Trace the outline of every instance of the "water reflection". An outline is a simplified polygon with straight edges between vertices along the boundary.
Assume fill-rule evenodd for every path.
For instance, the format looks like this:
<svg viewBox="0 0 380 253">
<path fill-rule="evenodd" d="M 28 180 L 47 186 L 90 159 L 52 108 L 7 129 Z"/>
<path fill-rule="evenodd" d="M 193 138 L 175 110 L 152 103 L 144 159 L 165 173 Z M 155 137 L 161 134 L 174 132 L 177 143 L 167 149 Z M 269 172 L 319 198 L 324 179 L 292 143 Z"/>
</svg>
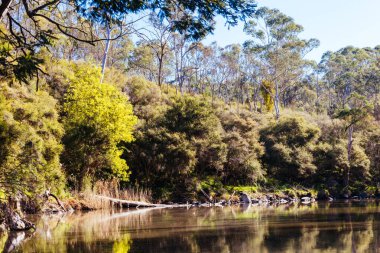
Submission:
<svg viewBox="0 0 380 253">
<path fill-rule="evenodd" d="M 109 211 L 80 213 L 70 215 L 35 218 L 37 223 L 37 230 L 29 240 L 23 242 L 15 252 L 146 252 L 220 252 L 224 253 L 233 252 L 372 252 L 380 252 L 379 232 L 380 224 L 380 208 L 378 202 L 334 202 L 309 205 L 274 206 L 266 207 L 251 206 L 241 207 L 139 210 L 125 213 L 110 213 Z M 0 246 L 4 247 L 6 239 L 4 234 L 0 239 Z"/>
</svg>

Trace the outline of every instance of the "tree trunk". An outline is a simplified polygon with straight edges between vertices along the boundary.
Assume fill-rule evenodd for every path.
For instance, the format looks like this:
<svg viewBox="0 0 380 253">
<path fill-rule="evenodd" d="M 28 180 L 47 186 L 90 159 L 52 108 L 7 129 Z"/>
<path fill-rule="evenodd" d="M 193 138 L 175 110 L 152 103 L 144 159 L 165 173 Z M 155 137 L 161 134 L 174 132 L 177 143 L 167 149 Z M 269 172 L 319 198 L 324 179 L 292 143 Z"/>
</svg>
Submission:
<svg viewBox="0 0 380 253">
<path fill-rule="evenodd" d="M 2 0 L 1 4 L 0 5 L 0 19 L 2 19 L 7 13 L 12 2 L 12 0 Z"/>
<path fill-rule="evenodd" d="M 163 60 L 160 56 L 159 60 L 159 64 L 158 75 L 158 84 L 161 89 L 162 81 L 162 72 L 163 64 Z"/>
<path fill-rule="evenodd" d="M 354 129 L 352 124 L 348 129 L 348 141 L 347 148 L 348 162 L 348 166 L 346 171 L 345 180 L 345 187 L 348 193 L 348 191 L 350 180 L 350 171 L 351 161 L 352 149 L 353 137 L 353 133 Z"/>
<path fill-rule="evenodd" d="M 102 70 L 101 75 L 102 73 L 101 79 L 101 83 L 103 82 L 105 71 L 107 60 L 109 50 L 111 39 L 111 31 L 110 26 L 107 22 L 106 27 L 107 37 L 105 50 L 104 53 L 102 63 Z"/>
<path fill-rule="evenodd" d="M 280 116 L 280 107 L 279 90 L 278 83 L 276 83 L 275 93 L 274 102 L 276 117 L 277 120 L 279 120 Z"/>
</svg>

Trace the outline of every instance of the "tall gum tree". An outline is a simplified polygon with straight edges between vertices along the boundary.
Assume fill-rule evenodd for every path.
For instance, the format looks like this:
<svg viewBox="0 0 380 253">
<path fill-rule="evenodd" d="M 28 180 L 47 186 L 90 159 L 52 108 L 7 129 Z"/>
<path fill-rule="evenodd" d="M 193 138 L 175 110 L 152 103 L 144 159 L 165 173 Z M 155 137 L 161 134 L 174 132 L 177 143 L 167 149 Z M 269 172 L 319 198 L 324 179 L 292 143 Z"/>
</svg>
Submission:
<svg viewBox="0 0 380 253">
<path fill-rule="evenodd" d="M 245 26 L 244 31 L 253 38 L 245 42 L 244 45 L 245 49 L 255 56 L 260 69 L 260 75 L 268 82 L 272 82 L 275 89 L 266 91 L 273 97 L 276 118 L 280 118 L 280 113 L 281 97 L 284 92 L 291 87 L 297 85 L 297 81 L 305 74 L 305 71 L 310 63 L 305 58 L 306 54 L 319 45 L 319 41 L 315 39 L 305 40 L 299 38 L 300 33 L 303 31 L 303 27 L 295 23 L 293 19 L 276 9 L 262 8 L 258 9 L 253 19 L 249 20 Z"/>
</svg>

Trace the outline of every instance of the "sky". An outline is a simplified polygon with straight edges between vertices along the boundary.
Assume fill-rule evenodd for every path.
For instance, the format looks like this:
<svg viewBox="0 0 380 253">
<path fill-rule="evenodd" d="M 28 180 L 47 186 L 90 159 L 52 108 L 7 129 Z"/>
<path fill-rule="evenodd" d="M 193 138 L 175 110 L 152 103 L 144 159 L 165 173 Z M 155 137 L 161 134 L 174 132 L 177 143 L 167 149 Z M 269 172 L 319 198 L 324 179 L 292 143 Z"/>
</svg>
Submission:
<svg viewBox="0 0 380 253">
<path fill-rule="evenodd" d="M 296 22 L 304 27 L 304 31 L 300 37 L 305 39 L 314 38 L 319 39 L 321 44 L 319 48 L 315 49 L 307 55 L 307 58 L 314 60 L 319 61 L 324 52 L 329 51 L 336 51 L 349 45 L 357 47 L 374 47 L 380 44 L 380 0 L 362 0 L 358 1 L 350 0 L 257 0 L 258 7 L 266 7 L 278 9 L 285 14 L 293 18 Z M 225 46 L 234 43 L 242 43 L 249 38 L 243 31 L 243 23 L 229 29 L 224 24 L 223 19 L 218 17 L 216 28 L 214 34 L 207 37 L 204 42 L 206 44 L 216 41 L 221 46 Z"/>
</svg>

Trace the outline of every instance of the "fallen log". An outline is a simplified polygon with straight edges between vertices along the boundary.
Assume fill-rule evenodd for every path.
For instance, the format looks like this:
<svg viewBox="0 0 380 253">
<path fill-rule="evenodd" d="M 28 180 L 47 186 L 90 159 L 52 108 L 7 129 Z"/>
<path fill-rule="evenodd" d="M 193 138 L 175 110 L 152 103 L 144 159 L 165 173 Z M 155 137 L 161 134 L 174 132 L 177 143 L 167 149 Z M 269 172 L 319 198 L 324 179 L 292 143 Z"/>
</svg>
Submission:
<svg viewBox="0 0 380 253">
<path fill-rule="evenodd" d="M 64 212 L 66 212 L 66 210 L 62 203 L 58 198 L 58 197 L 51 193 L 50 190 L 46 190 L 44 194 L 43 195 L 46 199 L 47 201 L 49 197 L 53 197 L 56 200 L 57 204 L 61 207 Z"/>
<path fill-rule="evenodd" d="M 173 205 L 155 204 L 145 202 L 137 201 L 124 200 L 100 195 L 94 195 L 95 197 L 110 201 L 111 202 L 122 206 L 133 207 L 168 207 L 179 206 L 177 205 Z"/>
</svg>

